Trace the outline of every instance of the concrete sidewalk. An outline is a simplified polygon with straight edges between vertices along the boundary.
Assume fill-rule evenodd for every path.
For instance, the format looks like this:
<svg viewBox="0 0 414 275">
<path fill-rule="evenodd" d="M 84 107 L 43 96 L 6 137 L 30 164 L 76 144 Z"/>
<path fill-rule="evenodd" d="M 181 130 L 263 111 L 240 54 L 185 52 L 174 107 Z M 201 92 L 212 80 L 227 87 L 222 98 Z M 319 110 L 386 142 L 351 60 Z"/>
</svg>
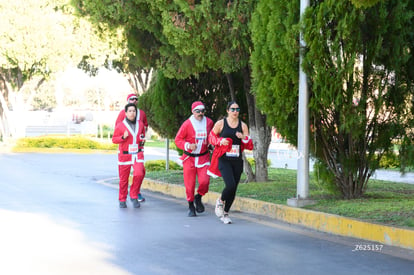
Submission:
<svg viewBox="0 0 414 275">
<path fill-rule="evenodd" d="M 282 221 L 287 223 L 301 226 L 323 232 L 375 242 L 407 249 L 414 250 L 414 230 L 405 229 L 392 227 L 378 224 L 374 224 L 336 215 L 324 213 L 265 202 L 246 198 L 237 197 L 232 207 L 232 211 L 240 211 L 246 213 L 264 216 Z M 154 181 L 154 180 L 145 179 L 141 189 L 158 192 L 178 198 L 186 199 L 184 186 Z M 203 202 L 214 206 L 217 198 L 219 194 L 215 192 L 209 192 L 203 198 Z"/>
</svg>

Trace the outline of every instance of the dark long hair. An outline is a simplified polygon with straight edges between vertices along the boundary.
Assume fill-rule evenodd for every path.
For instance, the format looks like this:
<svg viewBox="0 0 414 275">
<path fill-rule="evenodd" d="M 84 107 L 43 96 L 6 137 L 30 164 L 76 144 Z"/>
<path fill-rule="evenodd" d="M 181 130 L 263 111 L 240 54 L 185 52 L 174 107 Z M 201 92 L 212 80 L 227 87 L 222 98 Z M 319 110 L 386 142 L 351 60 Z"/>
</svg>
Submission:
<svg viewBox="0 0 414 275">
<path fill-rule="evenodd" d="M 231 105 L 234 104 L 236 104 L 240 106 L 236 101 L 230 101 L 227 105 L 226 110 L 228 111 L 229 110 Z"/>
</svg>

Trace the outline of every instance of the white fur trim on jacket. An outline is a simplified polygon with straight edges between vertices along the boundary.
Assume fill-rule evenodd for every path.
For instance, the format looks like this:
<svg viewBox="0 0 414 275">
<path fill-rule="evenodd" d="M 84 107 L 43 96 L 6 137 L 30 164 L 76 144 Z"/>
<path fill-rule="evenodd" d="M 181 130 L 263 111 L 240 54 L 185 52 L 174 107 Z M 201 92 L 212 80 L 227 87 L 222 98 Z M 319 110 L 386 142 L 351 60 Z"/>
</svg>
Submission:
<svg viewBox="0 0 414 275">
<path fill-rule="evenodd" d="M 245 136 L 245 137 L 242 141 L 243 143 L 247 144 L 250 140 L 251 139 L 249 135 Z"/>
</svg>

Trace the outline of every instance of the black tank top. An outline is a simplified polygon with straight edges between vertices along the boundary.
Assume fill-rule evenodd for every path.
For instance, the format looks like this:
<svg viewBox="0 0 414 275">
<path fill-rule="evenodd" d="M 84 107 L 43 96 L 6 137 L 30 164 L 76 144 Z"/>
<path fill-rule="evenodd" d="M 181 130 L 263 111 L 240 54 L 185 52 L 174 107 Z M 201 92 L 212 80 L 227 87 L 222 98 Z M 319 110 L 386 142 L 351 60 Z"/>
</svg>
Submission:
<svg viewBox="0 0 414 275">
<path fill-rule="evenodd" d="M 221 158 L 232 160 L 240 159 L 242 158 L 241 151 L 241 139 L 240 139 L 236 136 L 236 132 L 241 132 L 242 134 L 242 126 L 240 118 L 236 128 L 232 128 L 228 125 L 227 120 L 227 118 L 223 118 L 223 128 L 220 134 L 220 137 L 227 138 L 231 138 L 233 142 L 232 148 L 232 152 L 228 152 L 224 154 Z"/>
</svg>

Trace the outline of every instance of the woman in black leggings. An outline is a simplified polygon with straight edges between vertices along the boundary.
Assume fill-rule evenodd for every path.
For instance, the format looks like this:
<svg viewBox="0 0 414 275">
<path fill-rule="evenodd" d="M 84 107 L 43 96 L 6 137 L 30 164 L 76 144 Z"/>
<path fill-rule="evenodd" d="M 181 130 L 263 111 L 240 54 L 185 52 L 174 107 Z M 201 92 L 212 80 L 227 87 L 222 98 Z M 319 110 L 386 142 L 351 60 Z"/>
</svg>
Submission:
<svg viewBox="0 0 414 275">
<path fill-rule="evenodd" d="M 228 214 L 235 198 L 237 189 L 243 169 L 243 164 L 242 153 L 244 149 L 253 149 L 253 145 L 249 135 L 249 131 L 247 125 L 239 119 L 240 107 L 236 102 L 232 101 L 227 106 L 227 117 L 216 122 L 210 135 L 210 141 L 215 147 L 216 154 L 213 153 L 212 165 L 215 161 L 214 158 L 218 157 L 218 169 L 225 183 L 225 187 L 222 192 L 221 196 L 217 199 L 216 204 L 215 212 L 224 224 L 229 224 L 232 222 Z"/>
</svg>

